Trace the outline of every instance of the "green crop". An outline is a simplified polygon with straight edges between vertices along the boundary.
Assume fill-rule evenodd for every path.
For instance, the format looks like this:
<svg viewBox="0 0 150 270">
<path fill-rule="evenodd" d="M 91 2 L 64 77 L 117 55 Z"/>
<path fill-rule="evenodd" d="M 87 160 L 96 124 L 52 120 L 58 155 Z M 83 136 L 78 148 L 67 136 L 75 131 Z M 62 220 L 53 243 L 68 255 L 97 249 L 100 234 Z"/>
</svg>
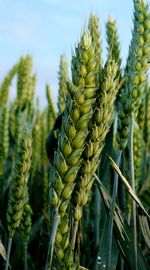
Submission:
<svg viewBox="0 0 150 270">
<path fill-rule="evenodd" d="M 119 39 L 117 22 L 110 16 L 106 24 L 106 33 L 107 51 L 105 61 L 103 57 L 103 44 L 100 29 L 104 31 L 99 24 L 99 18 L 93 14 L 89 17 L 88 27 L 84 26 L 80 39 L 73 51 L 70 68 L 65 55 L 61 54 L 58 75 L 58 96 L 56 109 L 53 100 L 53 90 L 47 83 L 44 87 L 43 94 L 46 94 L 47 104 L 42 111 L 41 102 L 36 93 L 36 76 L 33 70 L 33 61 L 31 55 L 22 56 L 1 81 L 0 86 L 0 251 L 2 257 L 0 261 L 0 269 L 23 270 L 43 269 L 48 270 L 118 270 L 147 270 L 150 266 L 149 236 L 150 206 L 150 101 L 149 65 L 150 61 L 150 14 L 149 7 L 144 0 L 134 0 L 133 26 L 131 40 L 127 60 L 124 67 L 121 55 L 121 44 Z M 16 97 L 10 101 L 9 96 L 10 87 L 14 79 L 16 83 L 13 87 L 16 92 Z M 72 73 L 69 79 L 69 67 Z"/>
</svg>

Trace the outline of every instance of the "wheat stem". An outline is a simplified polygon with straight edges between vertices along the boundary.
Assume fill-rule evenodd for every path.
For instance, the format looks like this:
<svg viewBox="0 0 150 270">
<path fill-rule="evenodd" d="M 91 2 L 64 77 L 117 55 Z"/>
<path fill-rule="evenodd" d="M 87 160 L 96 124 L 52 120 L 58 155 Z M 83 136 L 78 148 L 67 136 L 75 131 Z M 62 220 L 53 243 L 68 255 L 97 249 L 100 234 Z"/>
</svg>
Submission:
<svg viewBox="0 0 150 270">
<path fill-rule="evenodd" d="M 136 221 L 136 205 L 134 200 L 132 198 L 131 200 L 131 227 L 133 238 L 133 270 L 137 270 L 137 238 Z M 130 151 L 129 151 L 130 169 L 130 184 L 133 190 L 135 190 L 135 186 L 134 171 L 134 159 L 133 142 L 133 129 L 134 131 L 133 122 L 133 113 L 131 113 L 130 128 L 130 138 L 129 145 Z"/>
<path fill-rule="evenodd" d="M 107 270 L 111 270 L 111 255 L 112 247 L 113 231 L 113 218 L 115 207 L 117 193 L 118 187 L 118 175 L 115 171 L 114 178 L 114 184 L 113 188 L 112 201 L 110 211 L 109 221 L 108 228 L 108 244 L 106 260 L 106 268 Z M 118 150 L 116 161 L 116 164 L 119 166 L 122 153 L 122 151 L 120 150 Z"/>
<path fill-rule="evenodd" d="M 11 249 L 12 243 L 12 238 L 9 238 L 8 244 L 7 255 L 5 267 L 5 270 L 8 270 L 9 266 L 9 261 Z"/>
<path fill-rule="evenodd" d="M 99 190 L 97 186 L 95 188 L 95 204 L 94 221 L 94 252 L 95 256 L 93 264 L 93 269 L 96 270 L 97 270 L 97 265 L 98 267 L 97 263 L 98 255 L 99 242 L 99 238 L 100 222 L 100 205 L 101 203 Z"/>
<path fill-rule="evenodd" d="M 28 269 L 27 256 L 27 244 L 25 244 L 24 247 L 24 270 L 27 270 Z"/>
<path fill-rule="evenodd" d="M 48 249 L 47 260 L 45 270 L 50 270 L 51 268 L 53 256 L 54 246 L 56 235 L 59 221 L 60 217 L 58 213 L 58 208 L 56 208 L 55 211 L 53 225 L 50 237 L 49 245 Z"/>
<path fill-rule="evenodd" d="M 71 246 L 71 250 L 74 251 L 75 247 L 76 235 L 77 235 L 78 227 L 79 222 L 77 221 L 75 221 L 73 232 L 73 234 Z"/>
</svg>

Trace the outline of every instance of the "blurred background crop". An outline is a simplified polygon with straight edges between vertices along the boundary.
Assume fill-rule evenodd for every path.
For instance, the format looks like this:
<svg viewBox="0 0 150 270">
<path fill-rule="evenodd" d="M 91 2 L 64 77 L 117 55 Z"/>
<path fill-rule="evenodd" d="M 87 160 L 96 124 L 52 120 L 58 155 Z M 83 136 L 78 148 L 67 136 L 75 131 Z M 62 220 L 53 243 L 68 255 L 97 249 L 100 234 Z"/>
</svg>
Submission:
<svg viewBox="0 0 150 270">
<path fill-rule="evenodd" d="M 0 0 L 0 42 L 1 46 L 0 55 L 1 60 L 0 71 L 0 81 L 6 75 L 11 68 L 19 59 L 21 55 L 31 54 L 33 56 L 34 70 L 37 75 L 37 80 L 36 95 L 40 95 L 40 102 L 43 108 L 46 102 L 45 95 L 45 84 L 49 83 L 52 90 L 52 97 L 55 104 L 57 103 L 58 83 L 58 73 L 60 57 L 61 54 L 65 54 L 70 65 L 71 56 L 75 43 L 79 40 L 82 29 L 88 20 L 91 13 L 97 15 L 100 20 L 100 30 L 102 35 L 103 47 L 103 59 L 105 59 L 106 50 L 105 25 L 107 20 L 110 15 L 117 21 L 118 28 L 121 45 L 121 52 L 123 60 L 122 64 L 124 65 L 127 56 L 132 27 L 132 16 L 133 4 L 131 0 L 123 0 L 125 1 L 116 0 L 65 0 Z M 11 93 L 11 97 L 15 96 L 15 89 L 12 84 Z"/>
</svg>

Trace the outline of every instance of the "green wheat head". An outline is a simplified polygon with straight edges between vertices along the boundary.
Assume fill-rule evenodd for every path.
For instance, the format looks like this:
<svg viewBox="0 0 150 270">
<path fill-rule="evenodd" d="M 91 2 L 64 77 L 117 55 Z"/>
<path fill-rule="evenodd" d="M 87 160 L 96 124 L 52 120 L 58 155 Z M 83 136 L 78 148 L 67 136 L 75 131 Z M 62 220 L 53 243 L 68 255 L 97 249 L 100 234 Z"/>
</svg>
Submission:
<svg viewBox="0 0 150 270">
<path fill-rule="evenodd" d="M 32 143 L 31 134 L 30 128 L 26 127 L 25 127 L 24 131 L 23 129 L 22 137 L 20 141 L 19 149 L 18 150 L 16 162 L 14 170 L 13 175 L 11 190 L 8 203 L 7 216 L 7 222 L 9 234 L 9 237 L 12 239 L 16 230 L 19 226 L 23 212 L 26 187 L 29 175 L 29 172 L 31 164 Z"/>
<path fill-rule="evenodd" d="M 125 72 L 125 85 L 124 89 L 121 94 L 120 101 L 120 107 L 118 117 L 118 129 L 117 138 L 119 146 L 122 150 L 125 148 L 128 140 L 129 130 L 130 115 L 133 111 L 136 115 L 141 102 L 143 95 L 147 78 L 147 73 L 149 64 L 148 63 L 150 47 L 150 37 L 149 33 L 150 19 L 150 15 L 148 5 L 142 0 L 135 1 L 134 24 L 133 35 L 131 43 L 129 50 L 129 55 L 127 60 L 127 64 Z"/>
<path fill-rule="evenodd" d="M 2 82 L 0 86 L 0 107 L 1 107 L 5 106 L 8 100 L 9 96 L 9 92 L 12 80 L 17 73 L 18 69 L 18 64 L 16 64 L 9 72 Z"/>
<path fill-rule="evenodd" d="M 100 86 L 97 92 L 97 97 L 96 102 L 94 105 L 95 111 L 91 120 L 90 126 L 90 130 L 87 139 L 86 137 L 86 142 L 85 149 L 82 155 L 83 160 L 79 171 L 77 177 L 77 184 L 75 188 L 74 196 L 73 197 L 75 201 L 75 205 L 74 214 L 76 220 L 79 221 L 82 215 L 82 208 L 86 203 L 88 199 L 90 190 L 93 183 L 93 176 L 99 164 L 100 154 L 103 148 L 106 136 L 110 128 L 113 119 L 114 111 L 114 107 L 113 107 L 117 92 L 117 87 L 118 81 L 116 78 L 118 68 L 116 63 L 110 57 L 107 62 L 104 69 L 102 78 L 100 84 Z"/>
<path fill-rule="evenodd" d="M 93 43 L 95 44 L 95 48 L 97 53 L 97 64 L 99 69 L 103 68 L 102 67 L 102 43 L 100 34 L 99 25 L 99 18 L 97 16 L 93 15 L 91 15 L 89 21 L 89 26 L 88 26 L 92 39 Z"/>
<path fill-rule="evenodd" d="M 106 25 L 106 32 L 108 48 L 108 54 L 111 53 L 113 59 L 114 59 L 118 66 L 118 72 L 121 73 L 120 66 L 121 68 L 121 63 L 120 48 L 120 44 L 119 40 L 117 27 L 116 22 L 112 17 L 109 17 L 107 22 Z"/>
<path fill-rule="evenodd" d="M 95 100 L 96 91 L 98 87 L 98 71 L 96 66 L 97 60 L 97 55 L 95 51 L 95 47 L 93 43 L 89 32 L 84 31 L 81 40 L 76 49 L 72 59 L 72 79 L 73 83 L 68 83 L 66 106 L 63 116 L 63 120 L 58 140 L 58 146 L 54 156 L 54 162 L 50 176 L 51 183 L 50 194 L 50 203 L 53 208 L 58 208 L 58 211 L 61 218 L 59 225 L 58 232 L 61 232 L 60 228 L 62 219 L 65 218 L 67 224 L 66 216 L 67 208 L 74 188 L 76 176 L 81 163 L 81 155 L 83 151 L 88 131 L 88 127 L 92 114 L 92 107 Z M 68 232 L 65 232 L 57 243 L 57 236 L 56 239 L 56 255 L 61 261 L 65 255 L 64 251 L 67 247 L 69 243 Z M 65 260 L 65 264 L 70 263 Z"/>
<path fill-rule="evenodd" d="M 67 60 L 65 55 L 62 55 L 60 59 L 60 63 L 58 76 L 59 82 L 58 99 L 58 113 L 61 114 L 65 109 L 65 105 L 67 93 L 67 86 L 68 76 L 69 78 L 68 73 L 68 65 Z"/>
<path fill-rule="evenodd" d="M 56 118 L 56 113 L 53 103 L 51 95 L 51 90 L 49 85 L 46 85 L 46 95 L 48 103 L 47 119 L 47 121 L 48 131 L 49 131 L 53 128 Z"/>
</svg>

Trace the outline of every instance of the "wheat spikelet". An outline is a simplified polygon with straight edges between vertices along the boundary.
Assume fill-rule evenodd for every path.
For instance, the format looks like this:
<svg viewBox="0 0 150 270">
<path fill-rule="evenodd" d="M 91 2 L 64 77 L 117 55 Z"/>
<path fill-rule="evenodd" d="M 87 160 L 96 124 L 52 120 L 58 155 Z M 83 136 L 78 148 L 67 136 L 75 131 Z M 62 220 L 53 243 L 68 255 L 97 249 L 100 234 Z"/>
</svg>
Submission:
<svg viewBox="0 0 150 270">
<path fill-rule="evenodd" d="M 146 115 L 145 119 L 144 134 L 144 139 L 145 139 L 148 151 L 150 150 L 150 88 L 148 85 L 148 90 L 146 96 Z"/>
<path fill-rule="evenodd" d="M 24 201 L 23 211 L 20 222 L 19 226 L 19 230 L 21 238 L 25 246 L 27 246 L 30 236 L 32 222 L 31 219 L 32 211 L 31 207 L 29 203 L 28 192 L 27 188 L 26 186 L 26 190 L 25 197 L 26 197 Z"/>
<path fill-rule="evenodd" d="M 143 130 L 139 127 L 137 123 L 135 121 L 134 126 L 134 142 L 133 140 L 134 146 L 134 164 L 135 182 L 135 189 L 137 193 L 138 191 L 140 186 L 140 182 L 142 174 L 142 165 L 144 153 L 145 146 L 144 148 L 143 134 Z"/>
<path fill-rule="evenodd" d="M 146 95 L 144 95 L 141 101 L 141 103 L 139 107 L 137 117 L 137 121 L 139 126 L 142 131 L 143 135 L 144 135 L 145 118 L 146 116 Z"/>
</svg>

